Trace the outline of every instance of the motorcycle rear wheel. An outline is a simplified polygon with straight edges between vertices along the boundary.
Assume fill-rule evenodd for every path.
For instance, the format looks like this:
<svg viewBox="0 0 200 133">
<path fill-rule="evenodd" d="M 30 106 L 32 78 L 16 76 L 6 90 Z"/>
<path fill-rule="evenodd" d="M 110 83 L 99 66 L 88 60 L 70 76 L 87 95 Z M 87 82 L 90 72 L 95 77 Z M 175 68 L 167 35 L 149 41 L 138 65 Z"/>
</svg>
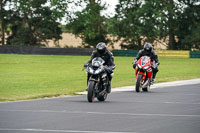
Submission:
<svg viewBox="0 0 200 133">
<path fill-rule="evenodd" d="M 148 92 L 149 90 L 149 88 L 147 87 L 141 89 L 145 92 Z"/>
<path fill-rule="evenodd" d="M 142 79 L 143 75 L 139 74 L 136 82 L 136 87 L 135 88 L 136 92 L 140 92 L 142 87 Z"/>
<path fill-rule="evenodd" d="M 95 97 L 94 91 L 95 83 L 94 81 L 89 81 L 88 84 L 88 92 L 87 96 L 88 102 L 93 102 Z"/>
</svg>

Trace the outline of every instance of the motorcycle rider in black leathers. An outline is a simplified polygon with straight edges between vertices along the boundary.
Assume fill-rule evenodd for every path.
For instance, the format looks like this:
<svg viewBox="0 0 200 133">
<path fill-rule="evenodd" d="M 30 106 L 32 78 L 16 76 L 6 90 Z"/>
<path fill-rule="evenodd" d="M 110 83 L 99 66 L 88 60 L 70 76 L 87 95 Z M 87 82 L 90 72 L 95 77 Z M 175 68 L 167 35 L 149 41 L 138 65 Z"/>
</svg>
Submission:
<svg viewBox="0 0 200 133">
<path fill-rule="evenodd" d="M 143 56 L 149 56 L 151 59 L 151 61 L 155 61 L 155 67 L 152 67 L 153 74 L 152 78 L 152 82 L 155 82 L 155 78 L 158 71 L 158 70 L 157 66 L 158 67 L 160 63 L 159 63 L 157 54 L 155 52 L 152 48 L 152 45 L 148 43 L 145 44 L 143 49 L 139 51 L 135 59 L 134 60 L 133 68 L 135 69 L 136 65 L 136 62 Z"/>
<path fill-rule="evenodd" d="M 106 70 L 108 75 L 109 81 L 109 83 L 107 91 L 109 94 L 111 91 L 111 82 L 113 74 L 113 71 L 115 68 L 114 60 L 113 55 L 107 48 L 105 43 L 103 42 L 101 42 L 96 45 L 96 50 L 94 51 L 93 52 L 91 56 L 91 58 L 85 65 L 84 63 L 84 67 L 86 67 L 93 62 L 91 61 L 96 57 L 100 57 L 105 61 L 104 65 L 106 66 Z M 87 79 L 87 83 L 88 81 L 89 75 L 86 76 L 88 76 Z"/>
</svg>

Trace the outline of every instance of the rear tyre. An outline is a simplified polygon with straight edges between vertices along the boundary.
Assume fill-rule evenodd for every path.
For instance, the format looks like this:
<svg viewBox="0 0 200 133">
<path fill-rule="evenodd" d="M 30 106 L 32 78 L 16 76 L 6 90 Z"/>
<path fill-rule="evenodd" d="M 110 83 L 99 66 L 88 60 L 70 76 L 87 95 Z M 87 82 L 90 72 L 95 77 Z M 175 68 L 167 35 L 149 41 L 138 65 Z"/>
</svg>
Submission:
<svg viewBox="0 0 200 133">
<path fill-rule="evenodd" d="M 144 88 L 141 89 L 145 92 L 148 92 L 148 87 Z"/>
<path fill-rule="evenodd" d="M 136 82 L 136 87 L 135 88 L 136 92 L 140 92 L 142 87 L 142 79 L 143 75 L 139 74 Z"/>
<path fill-rule="evenodd" d="M 98 100 L 101 101 L 105 101 L 107 97 L 107 93 L 105 92 L 104 94 L 97 97 Z"/>
<path fill-rule="evenodd" d="M 95 83 L 94 81 L 89 81 L 88 84 L 88 92 L 87 96 L 88 102 L 93 102 L 95 97 L 94 91 Z"/>
</svg>

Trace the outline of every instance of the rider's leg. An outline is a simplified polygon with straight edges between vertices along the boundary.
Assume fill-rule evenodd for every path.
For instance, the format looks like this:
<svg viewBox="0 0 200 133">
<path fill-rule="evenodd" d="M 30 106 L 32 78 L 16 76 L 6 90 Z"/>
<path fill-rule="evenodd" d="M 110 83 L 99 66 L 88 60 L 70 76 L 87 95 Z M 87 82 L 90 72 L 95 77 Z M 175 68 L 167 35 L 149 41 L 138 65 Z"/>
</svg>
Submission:
<svg viewBox="0 0 200 133">
<path fill-rule="evenodd" d="M 109 94 L 111 91 L 111 81 L 114 73 L 110 73 L 109 75 L 108 73 L 108 79 L 109 79 L 107 91 Z"/>
<path fill-rule="evenodd" d="M 152 71 L 153 75 L 152 78 L 152 82 L 155 82 L 156 75 L 158 71 L 158 68 L 157 67 L 155 68 L 152 67 Z"/>
</svg>

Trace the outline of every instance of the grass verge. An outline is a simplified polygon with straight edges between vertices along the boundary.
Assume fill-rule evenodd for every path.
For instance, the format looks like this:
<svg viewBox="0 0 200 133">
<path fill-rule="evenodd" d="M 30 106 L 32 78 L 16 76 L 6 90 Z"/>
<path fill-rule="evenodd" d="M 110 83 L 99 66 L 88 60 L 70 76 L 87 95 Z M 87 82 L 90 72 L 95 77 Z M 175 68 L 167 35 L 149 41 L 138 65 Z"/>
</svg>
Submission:
<svg viewBox="0 0 200 133">
<path fill-rule="evenodd" d="M 41 55 L 20 55 L 0 54 L 0 101 L 10 101 L 48 97 L 64 95 L 74 95 L 75 92 L 84 91 L 86 88 L 86 73 L 82 69 L 83 64 L 89 60 L 90 56 L 75 56 Z M 184 58 L 186 59 L 170 58 L 159 58 L 160 62 L 159 71 L 157 75 L 157 82 L 162 82 L 200 78 L 200 59 L 192 59 Z M 135 84 L 135 79 L 134 72 L 132 66 L 133 57 L 115 57 L 116 68 L 114 72 L 115 73 L 114 77 L 112 81 L 112 87 L 117 87 L 133 85 Z"/>
</svg>

